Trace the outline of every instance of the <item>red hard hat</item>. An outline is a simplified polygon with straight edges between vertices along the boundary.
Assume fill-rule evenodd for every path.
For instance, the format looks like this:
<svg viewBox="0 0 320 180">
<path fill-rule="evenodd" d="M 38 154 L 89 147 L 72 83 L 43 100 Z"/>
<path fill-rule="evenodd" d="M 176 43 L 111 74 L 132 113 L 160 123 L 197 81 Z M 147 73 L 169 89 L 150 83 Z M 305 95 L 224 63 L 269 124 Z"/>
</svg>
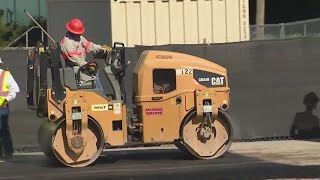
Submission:
<svg viewBox="0 0 320 180">
<path fill-rule="evenodd" d="M 80 19 L 72 19 L 70 22 L 66 23 L 66 28 L 71 32 L 75 34 L 76 34 L 80 35 L 84 33 L 85 30 L 82 22 Z"/>
</svg>

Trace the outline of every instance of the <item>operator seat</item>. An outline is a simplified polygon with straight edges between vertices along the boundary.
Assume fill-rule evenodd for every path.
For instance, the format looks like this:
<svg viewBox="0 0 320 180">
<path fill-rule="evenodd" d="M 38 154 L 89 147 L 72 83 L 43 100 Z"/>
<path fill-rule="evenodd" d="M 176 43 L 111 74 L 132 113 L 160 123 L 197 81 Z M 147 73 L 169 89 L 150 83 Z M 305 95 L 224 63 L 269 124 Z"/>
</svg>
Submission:
<svg viewBox="0 0 320 180">
<path fill-rule="evenodd" d="M 98 70 L 98 66 L 96 62 L 90 62 L 80 67 L 66 63 L 66 68 L 71 68 L 73 72 L 74 77 L 72 77 L 76 80 L 77 84 L 77 89 L 101 89 L 102 87 L 99 79 Z"/>
</svg>

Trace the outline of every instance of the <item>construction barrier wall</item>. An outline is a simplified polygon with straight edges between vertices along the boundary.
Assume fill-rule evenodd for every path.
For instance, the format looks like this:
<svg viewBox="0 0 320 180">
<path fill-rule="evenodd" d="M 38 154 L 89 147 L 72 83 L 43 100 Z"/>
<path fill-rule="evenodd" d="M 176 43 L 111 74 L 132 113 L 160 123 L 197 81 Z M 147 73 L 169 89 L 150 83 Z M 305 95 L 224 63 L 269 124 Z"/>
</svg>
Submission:
<svg viewBox="0 0 320 180">
<path fill-rule="evenodd" d="M 77 17 L 82 18 L 86 26 L 86 36 L 91 39 L 100 43 L 124 42 L 127 47 L 133 47 L 136 45 L 153 45 L 176 44 L 201 44 L 248 41 L 250 36 L 249 27 L 249 9 L 248 0 L 96 0 L 92 1 L 84 0 L 48 0 L 48 31 L 56 38 L 61 38 L 65 32 L 65 28 L 64 24 L 73 17 Z"/>
<path fill-rule="evenodd" d="M 141 46 L 127 49 L 127 58 L 132 61 L 131 65 L 128 67 L 125 80 L 129 106 L 131 105 L 131 88 L 132 78 L 131 74 L 138 59 L 142 51 L 148 49 L 155 49 L 176 51 L 198 56 L 208 59 L 227 68 L 230 82 L 231 92 L 231 107 L 230 111 L 234 121 L 238 124 L 236 135 L 235 139 L 268 138 L 273 137 L 290 136 L 290 130 L 293 125 L 303 128 L 308 128 L 318 124 L 320 112 L 318 107 L 314 106 L 315 109 L 307 110 L 306 105 L 309 103 L 302 103 L 307 93 L 314 92 L 319 99 L 320 91 L 320 85 L 319 74 L 320 63 L 319 59 L 320 55 L 318 48 L 320 45 L 320 39 L 296 39 L 294 40 L 250 42 L 242 43 L 207 45 L 169 45 L 154 47 Z M 26 51 L 0 51 L 0 56 L 4 62 L 8 65 L 21 88 L 21 92 L 11 105 L 10 124 L 15 147 L 22 147 L 26 146 L 37 145 L 37 131 L 42 120 L 36 117 L 35 112 L 26 108 L 25 88 L 26 74 Z M 103 78 L 104 87 L 108 86 Z M 313 96 L 312 100 L 317 100 Z M 316 101 L 313 105 L 317 105 Z"/>
</svg>

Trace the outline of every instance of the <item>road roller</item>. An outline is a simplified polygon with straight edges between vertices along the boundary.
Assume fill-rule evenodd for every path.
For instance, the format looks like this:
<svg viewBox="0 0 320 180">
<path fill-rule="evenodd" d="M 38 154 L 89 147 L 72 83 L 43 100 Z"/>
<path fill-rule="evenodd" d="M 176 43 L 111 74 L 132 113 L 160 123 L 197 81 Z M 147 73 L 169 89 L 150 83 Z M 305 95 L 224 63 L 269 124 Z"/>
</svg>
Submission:
<svg viewBox="0 0 320 180">
<path fill-rule="evenodd" d="M 198 159 L 215 159 L 225 154 L 231 145 L 233 138 L 232 119 L 229 113 L 230 101 L 230 90 L 227 69 L 209 60 L 186 54 L 177 52 L 154 50 L 146 50 L 141 53 L 138 59 L 132 59 L 130 65 L 126 57 L 126 47 L 121 43 L 114 43 L 112 53 L 96 53 L 95 58 L 82 67 L 67 67 L 61 57 L 59 44 L 52 44 L 49 48 L 38 42 L 38 46 L 28 52 L 27 73 L 27 103 L 29 108 L 35 111 L 39 118 L 43 121 L 38 133 L 38 141 L 42 151 L 47 157 L 51 158 L 68 167 L 82 167 L 93 165 L 104 149 L 138 146 L 158 146 L 164 144 L 174 144 L 179 149 Z M 98 72 L 103 68 L 115 69 L 115 65 L 117 70 L 107 79 L 113 92 L 106 92 Z M 127 66 L 135 66 L 133 72 L 126 72 Z M 102 60 L 106 67 L 100 67 L 96 61 Z M 132 91 L 132 97 L 126 97 L 126 90 Z M 128 73 L 131 80 L 124 81 Z M 131 104 L 127 103 L 128 98 L 132 100 Z M 84 76 L 88 78 L 83 82 Z"/>
</svg>

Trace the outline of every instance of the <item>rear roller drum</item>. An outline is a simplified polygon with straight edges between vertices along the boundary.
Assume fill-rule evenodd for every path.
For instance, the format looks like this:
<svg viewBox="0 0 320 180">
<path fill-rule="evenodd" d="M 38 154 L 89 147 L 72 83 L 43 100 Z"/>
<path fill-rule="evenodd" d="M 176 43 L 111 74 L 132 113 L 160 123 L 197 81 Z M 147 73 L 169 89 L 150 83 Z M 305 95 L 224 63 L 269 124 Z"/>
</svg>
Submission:
<svg viewBox="0 0 320 180">
<path fill-rule="evenodd" d="M 104 138 L 103 133 L 99 125 L 94 120 L 90 119 L 88 121 L 88 129 L 86 138 L 87 140 L 84 146 L 84 150 L 79 154 L 74 153 L 69 147 L 67 142 L 66 131 L 66 125 L 65 120 L 60 121 L 56 126 L 53 132 L 51 137 L 51 141 L 44 141 L 49 139 L 44 136 L 41 137 L 43 138 L 39 138 L 39 142 L 42 143 L 41 147 L 45 154 L 52 159 L 58 160 L 58 161 L 66 166 L 73 167 L 84 167 L 89 165 L 93 163 L 98 158 L 102 151 L 104 147 Z M 82 144 L 82 140 L 72 141 L 73 145 L 77 145 Z M 44 133 L 46 130 L 49 132 L 50 130 L 42 127 L 42 131 L 38 131 L 49 135 L 51 133 Z M 53 129 L 51 126 L 51 131 Z"/>
<path fill-rule="evenodd" d="M 214 159 L 219 157 L 225 153 L 230 147 L 232 143 L 233 134 L 232 133 L 232 128 L 229 115 L 223 111 L 219 111 L 218 117 L 209 121 L 203 121 L 207 117 L 196 118 L 196 112 L 194 111 L 186 117 L 186 120 L 181 130 L 182 143 L 187 151 L 193 156 L 199 159 Z"/>
</svg>

